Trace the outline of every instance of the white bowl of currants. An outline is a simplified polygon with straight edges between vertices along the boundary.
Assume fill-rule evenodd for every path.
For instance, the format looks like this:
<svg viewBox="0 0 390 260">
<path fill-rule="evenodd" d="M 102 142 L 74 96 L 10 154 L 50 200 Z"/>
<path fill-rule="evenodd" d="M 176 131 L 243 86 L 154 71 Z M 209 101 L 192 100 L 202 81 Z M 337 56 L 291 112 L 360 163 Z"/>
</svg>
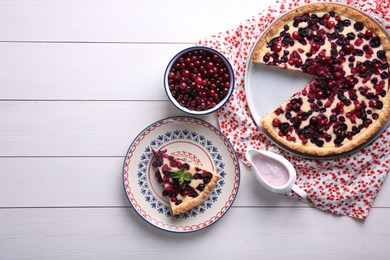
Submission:
<svg viewBox="0 0 390 260">
<path fill-rule="evenodd" d="M 199 115 L 208 114 L 216 111 L 226 103 L 232 94 L 234 87 L 234 72 L 230 63 L 221 53 L 211 48 L 199 46 L 195 46 L 183 50 L 176 54 L 169 63 L 164 74 L 164 84 L 166 93 L 171 102 L 178 108 L 183 111 L 190 114 Z"/>
</svg>

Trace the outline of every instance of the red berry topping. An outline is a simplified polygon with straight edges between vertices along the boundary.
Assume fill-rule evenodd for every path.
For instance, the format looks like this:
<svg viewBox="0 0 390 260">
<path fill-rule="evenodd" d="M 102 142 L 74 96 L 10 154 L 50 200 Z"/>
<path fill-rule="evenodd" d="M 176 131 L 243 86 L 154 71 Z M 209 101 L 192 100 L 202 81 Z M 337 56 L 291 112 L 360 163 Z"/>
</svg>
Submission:
<svg viewBox="0 0 390 260">
<path fill-rule="evenodd" d="M 335 22 L 333 21 L 328 21 L 327 23 L 327 27 L 330 29 L 334 28 L 335 24 Z"/>
<path fill-rule="evenodd" d="M 274 52 L 280 52 L 282 49 L 281 45 L 279 44 L 275 44 L 274 47 Z"/>
<path fill-rule="evenodd" d="M 356 45 L 354 46 L 361 46 L 363 44 L 363 40 L 361 39 L 357 39 L 354 44 Z"/>
<path fill-rule="evenodd" d="M 343 46 L 343 49 L 346 54 L 351 54 L 354 49 L 354 46 L 350 44 L 347 44 Z"/>
<path fill-rule="evenodd" d="M 325 20 L 329 20 L 330 19 L 330 15 L 328 14 L 324 14 L 322 18 Z"/>
<path fill-rule="evenodd" d="M 366 40 L 367 39 L 372 37 L 373 35 L 372 31 L 368 29 L 367 31 L 366 29 L 365 35 Z"/>
<path fill-rule="evenodd" d="M 180 193 L 183 197 L 186 196 L 190 195 L 189 194 L 188 190 L 182 190 Z"/>
<path fill-rule="evenodd" d="M 280 126 L 281 122 L 278 118 L 274 118 L 272 121 L 272 125 L 275 127 L 276 127 Z"/>
<path fill-rule="evenodd" d="M 162 171 L 165 172 L 169 171 L 170 169 L 168 165 L 163 165 L 162 167 Z"/>
<path fill-rule="evenodd" d="M 169 185 L 164 189 L 168 192 L 173 192 L 174 190 L 174 188 L 170 185 Z"/>
<path fill-rule="evenodd" d="M 340 79 L 342 77 L 342 73 L 337 71 L 337 72 L 334 73 L 334 77 L 337 79 Z"/>
</svg>

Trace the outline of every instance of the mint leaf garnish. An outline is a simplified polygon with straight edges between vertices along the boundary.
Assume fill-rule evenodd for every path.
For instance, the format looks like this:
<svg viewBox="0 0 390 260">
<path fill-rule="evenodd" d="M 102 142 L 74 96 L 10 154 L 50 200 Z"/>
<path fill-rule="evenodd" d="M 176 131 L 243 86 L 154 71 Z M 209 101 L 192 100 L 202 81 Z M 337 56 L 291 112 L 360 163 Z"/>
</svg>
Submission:
<svg viewBox="0 0 390 260">
<path fill-rule="evenodd" d="M 179 171 L 175 171 L 177 172 L 170 172 L 170 176 L 175 179 L 177 179 L 181 177 L 181 173 L 180 175 Z"/>
<path fill-rule="evenodd" d="M 187 172 L 188 173 L 185 173 L 183 177 L 184 181 L 191 181 L 193 179 L 192 175 Z"/>
<path fill-rule="evenodd" d="M 191 181 L 193 178 L 191 174 L 187 172 L 185 168 L 181 168 L 181 169 L 175 171 L 171 171 L 170 174 L 170 176 L 174 179 L 178 179 L 180 185 L 184 183 L 186 181 Z"/>
</svg>

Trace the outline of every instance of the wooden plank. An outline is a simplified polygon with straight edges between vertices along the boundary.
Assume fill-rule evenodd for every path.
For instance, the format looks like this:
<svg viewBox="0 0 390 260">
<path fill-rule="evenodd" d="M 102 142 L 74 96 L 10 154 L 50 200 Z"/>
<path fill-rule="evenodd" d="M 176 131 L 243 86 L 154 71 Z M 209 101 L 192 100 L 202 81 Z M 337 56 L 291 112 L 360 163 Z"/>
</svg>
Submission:
<svg viewBox="0 0 390 260">
<path fill-rule="evenodd" d="M 123 189 L 122 178 L 122 170 L 123 158 L 70 158 L 0 158 L 0 207 L 87 207 L 130 206 Z M 238 195 L 233 205 L 239 207 L 309 207 L 305 203 L 277 194 L 271 193 L 256 183 L 249 169 L 241 164 L 241 181 Z M 390 207 L 390 182 L 386 181 L 374 203 L 374 207 Z"/>
<path fill-rule="evenodd" d="M 98 207 L 109 206 L 130 206 L 123 189 L 122 176 L 122 170 L 123 158 L 71 158 L 0 158 L 0 207 L 73 207 L 94 206 Z M 234 205 L 239 206 L 305 206 L 305 204 L 292 200 L 280 195 L 275 195 L 254 184 L 248 168 L 242 167 L 242 175 L 239 195 Z"/>
<path fill-rule="evenodd" d="M 101 158 L 81 159 L 56 158 L 29 160 L 14 158 L 2 158 L 0 172 L 7 173 L 1 175 L 2 180 L 0 186 L 4 189 L 0 201 L 0 206 L 41 206 L 104 205 L 127 205 L 126 200 L 121 197 L 120 179 L 122 162 L 121 161 L 133 139 L 148 125 L 160 119 L 174 115 L 183 115 L 168 102 L 20 102 L 0 102 L 0 122 L 2 133 L 0 137 L 0 157 L 34 156 L 119 156 L 120 159 Z M 255 205 L 281 206 L 286 205 L 303 205 L 279 195 L 270 194 L 262 188 L 257 186 L 251 178 L 243 179 L 246 183 L 240 192 L 244 194 L 238 205 L 250 206 Z M 389 206 L 389 193 L 383 192 L 379 197 L 384 196 L 381 203 L 375 206 Z M 84 184 L 74 191 L 79 195 L 75 197 L 66 197 L 67 192 L 77 186 L 78 182 Z M 207 120 L 216 126 L 218 125 L 215 115 L 208 115 L 200 118 Z M 21 184 L 24 191 L 20 195 L 18 187 L 13 184 L 21 182 L 24 178 L 31 181 Z M 38 196 L 29 197 L 23 202 L 25 195 L 33 193 L 41 186 Z M 56 189 L 59 193 L 58 197 L 51 195 Z M 94 179 L 96 173 L 101 178 L 100 182 Z M 108 195 L 97 195 L 102 189 Z M 119 193 L 111 194 L 113 188 Z M 56 184 L 57 177 L 63 180 Z M 14 165 L 11 160 L 21 162 Z M 249 170 L 242 174 L 250 175 Z M 14 195 L 17 202 L 12 202 Z M 68 160 L 76 162 L 68 164 Z M 30 182 L 35 184 L 29 188 Z M 110 186 L 103 186 L 108 182 Z M 29 170 L 25 172 L 26 165 Z M 47 197 L 43 201 L 41 197 Z M 59 177 L 55 176 L 58 171 Z M 80 196 L 84 199 L 79 201 Z M 90 186 L 89 181 L 94 185 Z"/>
<path fill-rule="evenodd" d="M 95 206 L 131 206 L 126 198 L 121 179 L 122 171 L 123 158 L 0 158 L 0 207 L 72 207 Z"/>
<path fill-rule="evenodd" d="M 133 139 L 147 126 L 161 119 L 174 116 L 187 115 L 172 105 L 169 101 L 111 102 L 87 102 L 83 101 L 73 102 L 19 101 L 2 101 L 0 105 L 0 123 L 1 127 L 0 144 L 0 156 L 124 156 Z M 216 126 L 218 125 L 216 115 L 210 114 L 198 117 L 209 122 Z"/>
<path fill-rule="evenodd" d="M 24 0 L 6 0 L 0 2 L 0 41 L 65 41 L 110 42 L 183 42 L 192 43 L 204 37 L 232 28 L 236 28 L 240 22 L 258 13 L 274 1 L 268 0 L 260 2 L 254 0 L 232 1 L 225 1 L 221 0 L 213 1 L 200 0 L 195 2 L 175 0 L 162 1 L 154 0 L 144 1 L 140 0 L 134 1 L 119 0 L 115 1 L 105 0 L 87 0 L 83 1 L 71 0 L 65 0 L 53 2 L 49 0 L 28 1 Z"/>
<path fill-rule="evenodd" d="M 167 64 L 174 55 L 183 49 L 192 46 L 187 44 L 103 44 L 19 43 L 0 43 L 0 99 L 34 100 L 167 100 L 163 83 L 163 77 Z"/>
<path fill-rule="evenodd" d="M 223 256 L 239 256 L 245 259 L 256 259 L 260 256 L 265 259 L 387 259 L 390 252 L 388 245 L 390 209 L 375 209 L 365 223 L 344 217 L 336 217 L 311 208 L 303 209 L 233 208 L 218 222 L 205 230 L 190 234 L 178 234 L 161 231 L 143 222 L 130 208 L 112 208 L 88 209 L 0 209 L 0 250 L 2 258 L 15 258 L 22 259 L 29 258 L 84 259 L 88 258 L 101 259 L 153 259 L 172 256 L 173 252 L 177 258 L 190 258 L 206 256 L 211 259 Z"/>
</svg>

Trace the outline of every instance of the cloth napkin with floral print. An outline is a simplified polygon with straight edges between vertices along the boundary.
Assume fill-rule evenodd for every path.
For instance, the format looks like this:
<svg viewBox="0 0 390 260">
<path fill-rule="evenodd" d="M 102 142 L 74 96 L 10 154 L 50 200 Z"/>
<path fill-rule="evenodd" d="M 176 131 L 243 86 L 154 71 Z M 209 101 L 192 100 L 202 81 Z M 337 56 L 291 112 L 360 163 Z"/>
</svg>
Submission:
<svg viewBox="0 0 390 260">
<path fill-rule="evenodd" d="M 257 15 L 243 22 L 235 29 L 229 30 L 199 41 L 198 45 L 207 46 L 218 50 L 226 56 L 232 64 L 235 71 L 236 83 L 234 92 L 227 104 L 216 113 L 222 131 L 231 142 L 242 162 L 248 165 L 244 155 L 248 146 L 260 149 L 271 150 L 281 154 L 293 164 L 297 172 L 296 184 L 308 193 L 308 203 L 313 206 L 338 215 L 345 215 L 355 218 L 365 219 L 368 214 L 378 192 L 384 181 L 390 167 L 390 126 L 375 141 L 361 150 L 349 156 L 331 160 L 315 160 L 302 158 L 280 149 L 271 142 L 260 132 L 249 111 L 246 99 L 244 82 L 246 61 L 253 46 L 261 34 L 271 22 L 287 11 L 305 4 L 324 1 L 278 0 L 275 5 L 266 9 Z M 369 0 L 361 1 L 346 0 L 342 1 L 327 1 L 342 3 L 356 8 L 368 14 L 381 24 L 386 30 L 390 30 L 390 2 L 386 0 Z M 299 199 L 298 195 L 291 191 L 286 195 Z M 259 0 L 259 9 L 261 5 Z"/>
</svg>

